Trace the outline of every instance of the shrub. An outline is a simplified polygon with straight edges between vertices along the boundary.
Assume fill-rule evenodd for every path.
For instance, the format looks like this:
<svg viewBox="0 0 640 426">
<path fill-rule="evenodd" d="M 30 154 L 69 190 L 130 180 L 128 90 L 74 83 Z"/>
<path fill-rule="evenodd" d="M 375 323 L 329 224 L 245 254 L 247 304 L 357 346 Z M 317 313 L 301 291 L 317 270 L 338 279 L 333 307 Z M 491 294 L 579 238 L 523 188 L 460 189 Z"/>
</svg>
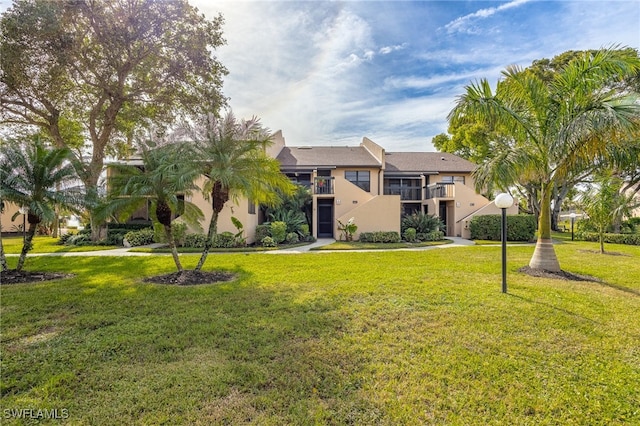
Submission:
<svg viewBox="0 0 640 426">
<path fill-rule="evenodd" d="M 271 231 L 270 224 L 262 224 L 257 226 L 256 225 L 255 236 L 255 240 L 260 242 L 266 237 L 271 237 Z"/>
<path fill-rule="evenodd" d="M 501 240 L 501 215 L 485 215 L 481 216 L 476 216 L 472 218 L 469 224 L 471 239 L 489 240 L 493 240 L 497 241 Z M 534 215 L 511 215 L 507 217 L 507 241 L 530 241 L 534 239 L 536 227 L 536 220 Z"/>
<path fill-rule="evenodd" d="M 68 244 L 68 240 L 72 237 L 76 235 L 76 234 L 72 232 L 68 232 L 66 233 L 61 235 L 59 238 L 58 244 L 61 245 L 71 245 L 69 244 Z"/>
<path fill-rule="evenodd" d="M 414 213 L 410 215 L 405 216 L 402 220 L 401 225 L 401 231 L 404 233 L 405 230 L 409 228 L 414 228 L 417 233 L 428 233 L 434 231 L 441 230 L 444 226 L 440 218 L 432 215 L 428 215 L 422 212 L 420 213 Z"/>
<path fill-rule="evenodd" d="M 306 218 L 303 212 L 299 210 L 290 210 L 278 209 L 273 212 L 269 213 L 269 217 L 272 223 L 275 222 L 282 222 L 286 223 L 286 228 L 287 233 L 296 232 L 300 230 L 301 226 L 306 224 Z"/>
<path fill-rule="evenodd" d="M 640 234 L 621 234 L 605 233 L 603 237 L 603 242 L 608 243 L 617 244 L 636 245 L 640 245 Z M 598 233 L 588 232 L 578 233 L 578 238 L 587 241 L 599 242 L 599 237 Z"/>
<path fill-rule="evenodd" d="M 150 244 L 154 242 L 154 230 L 150 228 L 146 228 L 136 231 L 130 231 L 126 233 L 124 237 L 131 246 L 138 246 Z"/>
<path fill-rule="evenodd" d="M 275 221 L 277 222 L 272 222 L 270 227 L 271 229 L 271 236 L 276 243 L 278 244 L 285 241 L 287 233 L 287 226 L 285 222 L 279 221 Z"/>
<path fill-rule="evenodd" d="M 307 239 L 310 235 L 309 225 L 305 223 L 306 224 L 301 225 L 299 231 L 298 231 L 303 238 L 306 239 Z"/>
<path fill-rule="evenodd" d="M 174 239 L 176 246 L 183 246 L 186 233 L 187 229 L 187 224 L 180 222 L 175 222 L 171 224 L 171 229 Z M 154 225 L 154 241 L 161 243 L 167 243 L 166 235 L 165 234 L 164 225 L 156 222 Z"/>
<path fill-rule="evenodd" d="M 299 236 L 298 234 L 294 232 L 289 232 L 291 233 L 288 233 L 285 240 L 287 244 L 294 244 L 299 242 Z"/>
<path fill-rule="evenodd" d="M 428 233 L 420 233 L 416 235 L 416 239 L 421 242 L 428 241 L 440 241 L 444 239 L 444 232 L 439 230 Z"/>
<path fill-rule="evenodd" d="M 262 238 L 261 242 L 264 248 L 265 247 L 277 247 L 277 244 L 273 238 L 269 236 Z"/>
<path fill-rule="evenodd" d="M 236 238 L 234 234 L 230 232 L 224 232 L 220 234 L 216 234 L 213 238 L 212 243 L 212 247 L 219 248 L 232 248 L 237 246 L 237 242 Z"/>
<path fill-rule="evenodd" d="M 184 247 L 195 248 L 204 248 L 207 239 L 207 235 L 201 234 L 186 234 L 184 240 Z"/>
<path fill-rule="evenodd" d="M 72 236 L 67 239 L 67 245 L 76 246 L 83 246 L 90 245 L 92 244 L 91 237 L 90 235 L 77 233 L 79 234 L 77 234 Z"/>
<path fill-rule="evenodd" d="M 359 240 L 360 242 L 375 243 L 396 243 L 401 241 L 400 234 L 394 231 L 380 231 L 376 232 L 366 232 L 360 233 Z"/>
<path fill-rule="evenodd" d="M 404 240 L 408 242 L 414 242 L 418 239 L 416 237 L 417 233 L 416 229 L 411 227 L 406 229 L 403 233 Z"/>
</svg>

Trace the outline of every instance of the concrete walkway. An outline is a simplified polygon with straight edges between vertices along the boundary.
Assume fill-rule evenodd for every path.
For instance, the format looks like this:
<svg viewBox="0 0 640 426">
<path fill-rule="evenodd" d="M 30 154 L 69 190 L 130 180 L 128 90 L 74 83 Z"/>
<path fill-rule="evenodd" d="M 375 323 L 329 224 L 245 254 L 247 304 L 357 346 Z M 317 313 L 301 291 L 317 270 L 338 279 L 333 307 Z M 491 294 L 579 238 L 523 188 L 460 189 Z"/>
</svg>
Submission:
<svg viewBox="0 0 640 426">
<path fill-rule="evenodd" d="M 131 251 L 133 248 L 121 248 L 95 251 L 79 252 L 63 252 L 41 253 L 29 253 L 27 257 L 38 256 L 48 256 L 67 257 L 82 256 L 87 257 L 110 256 L 133 256 L 170 255 L 170 253 L 150 253 Z M 256 254 L 297 254 L 309 252 L 311 249 L 335 243 L 336 239 L 322 238 L 311 244 L 296 247 L 260 252 L 249 252 Z M 473 241 L 468 240 L 457 237 L 445 237 L 454 243 L 422 247 L 410 248 L 389 249 L 389 250 L 408 251 L 423 251 L 441 248 L 445 248 L 469 246 L 476 245 Z M 316 253 L 339 252 L 377 252 L 384 249 L 371 249 L 369 250 L 330 250 L 316 251 Z M 166 245 L 158 243 L 134 248 L 158 248 Z M 6 257 L 16 257 L 20 254 L 7 254 Z M 220 252 L 209 252 L 210 255 L 220 254 Z"/>
</svg>

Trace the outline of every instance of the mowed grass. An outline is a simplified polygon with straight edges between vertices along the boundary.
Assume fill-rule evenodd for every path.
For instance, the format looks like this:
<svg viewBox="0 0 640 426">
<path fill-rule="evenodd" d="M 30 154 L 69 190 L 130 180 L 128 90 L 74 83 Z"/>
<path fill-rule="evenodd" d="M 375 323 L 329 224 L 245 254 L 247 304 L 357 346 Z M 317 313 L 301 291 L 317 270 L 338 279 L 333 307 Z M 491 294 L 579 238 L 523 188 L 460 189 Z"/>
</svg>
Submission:
<svg viewBox="0 0 640 426">
<path fill-rule="evenodd" d="M 85 252 L 114 249 L 118 247 L 114 246 L 67 246 L 59 244 L 59 239 L 48 236 L 35 236 L 32 242 L 33 248 L 29 253 L 37 254 L 42 253 L 69 252 Z M 20 254 L 23 246 L 23 236 L 13 236 L 11 237 L 3 237 L 2 242 L 6 254 Z"/>
<path fill-rule="evenodd" d="M 529 277 L 516 271 L 529 260 L 534 247 L 508 247 L 509 294 L 500 293 L 500 247 L 440 248 L 422 252 L 312 253 L 298 255 L 248 254 L 211 255 L 204 269 L 220 268 L 238 273 L 235 281 L 215 285 L 180 287 L 144 284 L 141 278 L 175 270 L 168 256 L 124 258 L 84 257 L 35 257 L 28 260 L 29 270 L 72 271 L 76 277 L 47 283 L 2 286 L 2 400 L 0 411 L 24 408 L 68 410 L 68 425 L 138 424 L 385 425 L 447 424 L 460 425 L 579 425 L 640 424 L 640 247 L 606 245 L 620 255 L 598 255 L 596 243 L 564 243 L 556 247 L 563 268 L 572 272 L 597 276 L 605 283 L 563 281 Z M 183 255 L 185 266 L 194 267 L 198 256 Z M 14 418 L 3 418 L 3 424 L 21 423 Z"/>
</svg>

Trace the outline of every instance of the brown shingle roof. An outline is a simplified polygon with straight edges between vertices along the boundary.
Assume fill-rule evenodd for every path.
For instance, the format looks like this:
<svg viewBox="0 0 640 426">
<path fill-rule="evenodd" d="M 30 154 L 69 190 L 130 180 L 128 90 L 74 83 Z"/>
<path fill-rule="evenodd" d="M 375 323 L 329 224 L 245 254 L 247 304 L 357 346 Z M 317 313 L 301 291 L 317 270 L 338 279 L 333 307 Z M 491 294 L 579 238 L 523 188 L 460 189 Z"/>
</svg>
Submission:
<svg viewBox="0 0 640 426">
<path fill-rule="evenodd" d="M 452 154 L 436 152 L 385 152 L 386 172 L 436 172 L 443 173 L 447 172 L 454 173 L 467 173 L 473 171 L 477 165 Z"/>
<path fill-rule="evenodd" d="M 316 146 L 312 147 L 284 147 L 278 155 L 276 159 L 281 163 L 282 168 L 305 168 L 328 167 L 381 167 L 380 163 L 368 150 L 361 146 L 355 147 L 327 147 Z"/>
</svg>

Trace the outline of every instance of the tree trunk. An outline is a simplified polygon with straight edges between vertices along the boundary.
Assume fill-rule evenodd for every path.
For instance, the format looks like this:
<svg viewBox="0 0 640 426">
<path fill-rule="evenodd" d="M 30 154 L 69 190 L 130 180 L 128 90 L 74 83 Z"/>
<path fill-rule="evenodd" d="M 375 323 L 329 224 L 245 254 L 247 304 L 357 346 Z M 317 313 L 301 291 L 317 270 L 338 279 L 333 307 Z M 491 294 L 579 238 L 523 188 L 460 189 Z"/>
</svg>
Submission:
<svg viewBox="0 0 640 426">
<path fill-rule="evenodd" d="M 205 262 L 208 255 L 209 251 L 212 246 L 212 241 L 217 232 L 217 225 L 218 213 L 214 208 L 212 215 L 209 225 L 208 229 L 207 238 L 205 242 L 205 246 L 201 255 L 201 257 L 195 269 L 196 271 L 200 271 Z"/>
<path fill-rule="evenodd" d="M 217 232 L 217 222 L 219 214 L 222 210 L 225 204 L 229 199 L 229 193 L 228 189 L 224 188 L 219 181 L 214 183 L 211 195 L 212 205 L 212 215 L 209 226 L 207 237 L 202 255 L 195 269 L 197 271 L 201 270 L 202 267 L 206 260 L 209 251 L 212 245 L 212 241 Z"/>
<path fill-rule="evenodd" d="M 599 230 L 599 240 L 600 250 L 600 254 L 604 254 L 605 253 L 604 244 L 604 234 L 606 230 L 602 227 L 600 227 Z"/>
<path fill-rule="evenodd" d="M 544 185 L 542 191 L 542 196 L 540 208 L 540 214 L 538 224 L 538 237 L 534 253 L 529 264 L 530 268 L 555 272 L 560 272 L 561 270 L 553 245 L 551 237 L 551 216 L 550 218 L 551 208 L 550 204 L 551 198 L 550 185 Z"/>
<path fill-rule="evenodd" d="M 27 253 L 31 250 L 32 246 L 32 241 L 36 231 L 39 221 L 32 221 L 31 215 L 29 213 L 29 229 L 26 235 L 25 239 L 19 259 L 16 267 L 16 271 L 21 271 L 24 265 L 26 259 Z"/>
<path fill-rule="evenodd" d="M 1 225 L 0 227 L 0 271 L 4 271 L 8 270 L 8 265 L 7 263 L 2 240 L 2 236 Z"/>
<path fill-rule="evenodd" d="M 183 268 L 179 259 L 178 253 L 173 233 L 172 232 L 171 226 L 163 225 L 165 233 L 165 235 L 167 238 L 172 255 L 174 261 L 179 272 L 183 272 Z"/>
</svg>

